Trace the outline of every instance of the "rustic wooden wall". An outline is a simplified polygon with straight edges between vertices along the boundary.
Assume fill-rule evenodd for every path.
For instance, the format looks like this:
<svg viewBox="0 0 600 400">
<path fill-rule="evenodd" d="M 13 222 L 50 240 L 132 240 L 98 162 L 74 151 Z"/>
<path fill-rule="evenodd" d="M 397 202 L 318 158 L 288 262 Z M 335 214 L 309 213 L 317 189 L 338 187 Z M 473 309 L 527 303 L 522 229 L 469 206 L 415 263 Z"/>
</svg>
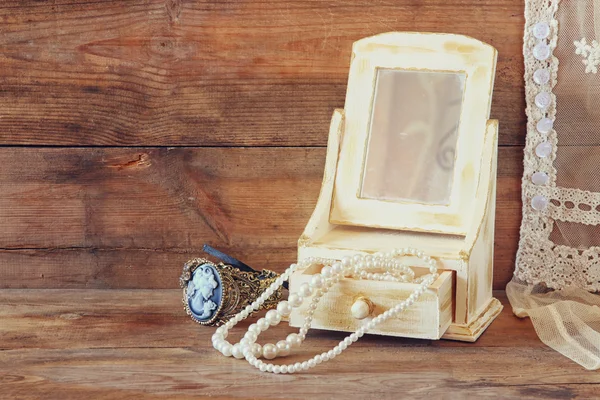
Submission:
<svg viewBox="0 0 600 400">
<path fill-rule="evenodd" d="M 521 156 L 525 130 L 522 53 L 523 0 L 412 0 L 334 1 L 250 0 L 196 1 L 166 0 L 99 1 L 63 0 L 52 2 L 5 0 L 0 7 L 0 269 L 0 288 L 174 288 L 184 260 L 199 255 L 205 241 L 255 265 L 280 270 L 294 259 L 297 240 L 316 202 L 322 173 L 329 120 L 334 107 L 343 107 L 351 45 L 356 39 L 387 31 L 419 31 L 463 33 L 492 44 L 500 51 L 492 112 L 501 124 L 496 241 L 495 288 L 503 288 L 512 274 L 520 217 Z"/>
</svg>

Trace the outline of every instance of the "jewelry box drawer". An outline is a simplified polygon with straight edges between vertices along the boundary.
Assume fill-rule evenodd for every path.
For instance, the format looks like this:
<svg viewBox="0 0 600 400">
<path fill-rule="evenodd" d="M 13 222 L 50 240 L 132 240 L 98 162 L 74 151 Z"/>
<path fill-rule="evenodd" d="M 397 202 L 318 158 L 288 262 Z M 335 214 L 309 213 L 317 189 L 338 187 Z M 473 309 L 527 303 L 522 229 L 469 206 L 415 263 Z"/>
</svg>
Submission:
<svg viewBox="0 0 600 400">
<path fill-rule="evenodd" d="M 314 313 L 311 328 L 318 329 L 354 332 L 372 318 L 378 316 L 410 296 L 420 284 L 410 283 L 343 278 L 323 296 Z M 453 318 L 453 271 L 442 271 L 437 279 L 419 298 L 413 305 L 368 332 L 370 334 L 429 339 L 439 339 L 449 327 Z M 302 283 L 308 282 L 316 271 L 309 269 L 293 274 L 290 283 L 290 292 L 297 292 Z M 302 327 L 309 305 L 305 303 L 301 307 L 294 309 L 290 317 L 290 325 L 294 327 Z M 420 269 L 415 267 L 417 274 Z"/>
</svg>

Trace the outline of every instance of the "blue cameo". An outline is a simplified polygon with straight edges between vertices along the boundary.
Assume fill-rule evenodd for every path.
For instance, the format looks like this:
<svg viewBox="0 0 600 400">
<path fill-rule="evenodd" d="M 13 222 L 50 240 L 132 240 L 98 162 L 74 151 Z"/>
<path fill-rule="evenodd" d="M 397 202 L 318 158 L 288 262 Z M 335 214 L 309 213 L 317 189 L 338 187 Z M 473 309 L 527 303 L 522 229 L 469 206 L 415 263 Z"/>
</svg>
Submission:
<svg viewBox="0 0 600 400">
<path fill-rule="evenodd" d="M 223 294 L 222 286 L 218 272 L 212 264 L 202 264 L 193 271 L 187 286 L 187 298 L 188 306 L 194 318 L 201 322 L 208 322 L 216 315 L 219 310 Z"/>
</svg>

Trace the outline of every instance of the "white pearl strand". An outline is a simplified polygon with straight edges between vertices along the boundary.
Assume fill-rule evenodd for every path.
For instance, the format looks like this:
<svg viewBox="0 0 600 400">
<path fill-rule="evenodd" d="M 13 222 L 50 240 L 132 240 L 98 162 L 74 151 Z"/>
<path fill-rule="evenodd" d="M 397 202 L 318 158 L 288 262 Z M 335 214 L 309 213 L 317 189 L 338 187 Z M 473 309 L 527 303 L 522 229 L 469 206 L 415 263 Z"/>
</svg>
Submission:
<svg viewBox="0 0 600 400">
<path fill-rule="evenodd" d="M 306 370 L 335 357 L 370 330 L 409 307 L 422 295 L 438 276 L 436 261 L 422 252 L 412 248 L 403 248 L 384 253 L 378 253 L 373 256 L 364 256 L 344 257 L 340 262 L 328 259 L 310 257 L 297 264 L 293 264 L 270 285 L 254 302 L 216 330 L 212 337 L 213 347 L 227 357 L 232 356 L 239 359 L 245 358 L 251 365 L 264 372 L 283 373 L 293 373 Z M 344 276 L 350 276 L 364 279 L 420 283 L 409 297 L 392 308 L 373 318 L 343 340 L 331 350 L 321 353 L 306 361 L 287 365 L 276 365 L 262 361 L 260 357 L 270 360 L 278 356 L 288 356 L 292 348 L 299 347 L 305 339 L 314 314 L 321 297 Z M 230 329 L 260 307 L 290 276 L 297 268 L 305 268 L 314 264 L 325 265 L 320 272 L 312 277 L 310 284 L 305 283 L 301 285 L 297 293 L 290 293 L 287 300 L 280 301 L 276 309 L 268 311 L 265 316 L 249 326 L 248 330 L 241 341 L 233 345 L 225 340 Z M 269 343 L 262 346 L 256 342 L 262 332 L 280 323 L 283 317 L 288 317 L 294 308 L 300 307 L 306 298 L 313 296 L 307 311 L 304 323 L 298 333 L 289 334 L 286 339 L 273 344 Z M 416 256 L 429 266 L 429 274 L 414 280 L 414 271 L 394 258 L 403 256 Z M 370 269 L 386 269 L 385 273 L 366 272 Z"/>
</svg>

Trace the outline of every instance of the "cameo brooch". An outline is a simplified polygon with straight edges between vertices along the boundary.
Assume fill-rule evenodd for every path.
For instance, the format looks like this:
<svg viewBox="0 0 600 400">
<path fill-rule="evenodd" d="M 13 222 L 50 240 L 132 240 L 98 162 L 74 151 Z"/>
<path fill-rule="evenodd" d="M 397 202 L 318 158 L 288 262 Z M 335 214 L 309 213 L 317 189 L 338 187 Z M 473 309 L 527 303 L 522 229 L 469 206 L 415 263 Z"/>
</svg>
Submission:
<svg viewBox="0 0 600 400">
<path fill-rule="evenodd" d="M 213 325 L 217 326 L 225 323 L 247 306 L 253 302 L 276 280 L 279 275 L 273 271 L 267 270 L 257 271 L 243 263 L 205 244 L 204 251 L 226 262 L 217 264 L 203 258 L 196 258 L 184 263 L 183 272 L 180 278 L 180 286 L 183 291 L 183 302 L 186 313 L 195 321 L 202 325 Z M 281 298 L 283 289 L 279 288 L 259 309 L 269 309 L 275 307 Z"/>
</svg>

